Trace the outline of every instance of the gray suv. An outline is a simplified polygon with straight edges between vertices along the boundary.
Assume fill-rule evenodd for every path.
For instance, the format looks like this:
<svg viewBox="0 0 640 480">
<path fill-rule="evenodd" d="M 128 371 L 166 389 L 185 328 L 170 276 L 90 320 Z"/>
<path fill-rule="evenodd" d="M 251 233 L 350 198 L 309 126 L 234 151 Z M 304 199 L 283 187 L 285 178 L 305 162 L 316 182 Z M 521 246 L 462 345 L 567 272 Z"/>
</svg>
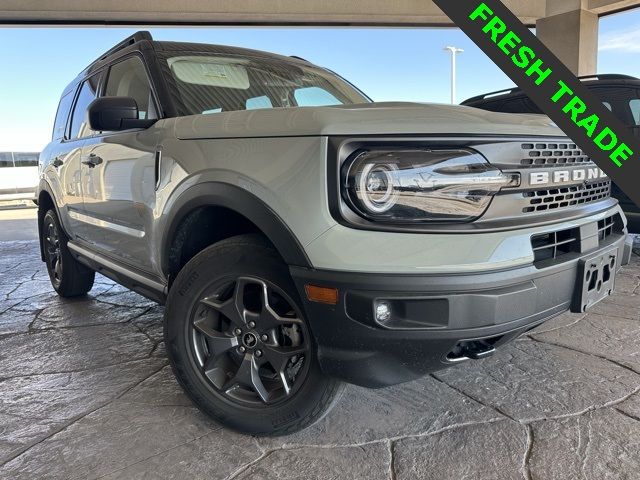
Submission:
<svg viewBox="0 0 640 480">
<path fill-rule="evenodd" d="M 569 310 L 582 312 L 611 292 L 617 271 L 631 256 L 625 218 L 610 191 L 610 180 L 544 116 L 499 114 L 466 107 L 404 103 L 375 103 L 339 75 L 300 59 L 232 47 L 154 41 L 147 32 L 140 32 L 120 43 L 86 68 L 62 93 L 51 142 L 40 155 L 39 216 L 41 254 L 55 289 L 63 298 L 87 294 L 97 272 L 165 305 L 164 328 L 168 354 L 178 381 L 197 406 L 220 423 L 251 434 L 276 435 L 300 430 L 321 418 L 337 400 L 344 382 L 376 388 L 404 382 L 452 365 L 489 356 L 502 345 L 557 314 Z"/>
</svg>

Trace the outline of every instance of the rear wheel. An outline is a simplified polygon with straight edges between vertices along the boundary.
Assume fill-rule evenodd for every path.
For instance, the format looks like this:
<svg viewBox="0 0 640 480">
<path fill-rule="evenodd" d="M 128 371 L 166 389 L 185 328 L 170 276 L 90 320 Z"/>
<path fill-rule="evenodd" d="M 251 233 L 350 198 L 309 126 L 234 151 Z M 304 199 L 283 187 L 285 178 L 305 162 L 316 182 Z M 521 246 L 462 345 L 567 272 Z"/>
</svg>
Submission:
<svg viewBox="0 0 640 480">
<path fill-rule="evenodd" d="M 282 435 L 302 429 L 318 420 L 330 409 L 341 390 L 339 382 L 324 375 L 318 366 L 313 339 L 286 266 L 276 253 L 261 237 L 252 235 L 234 237 L 209 247 L 195 257 L 183 268 L 170 292 L 165 313 L 165 334 L 169 355 L 177 377 L 186 392 L 201 409 L 223 425 L 246 433 L 262 435 Z"/>
<path fill-rule="evenodd" d="M 52 285 L 58 294 L 63 297 L 73 297 L 83 295 L 90 291 L 94 282 L 95 272 L 77 261 L 71 254 L 67 246 L 68 239 L 61 227 L 55 210 L 49 210 L 44 216 L 40 232 L 44 249 L 44 255 L 48 272 Z"/>
</svg>

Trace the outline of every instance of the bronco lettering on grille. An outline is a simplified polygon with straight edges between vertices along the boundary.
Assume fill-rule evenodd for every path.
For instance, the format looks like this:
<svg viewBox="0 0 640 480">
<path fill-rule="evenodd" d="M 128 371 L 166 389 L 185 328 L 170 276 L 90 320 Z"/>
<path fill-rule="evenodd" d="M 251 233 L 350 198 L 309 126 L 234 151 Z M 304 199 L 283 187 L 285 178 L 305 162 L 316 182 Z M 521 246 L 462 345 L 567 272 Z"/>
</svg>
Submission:
<svg viewBox="0 0 640 480">
<path fill-rule="evenodd" d="M 571 170 L 562 170 L 535 172 L 530 173 L 529 181 L 530 185 L 540 185 L 560 183 L 570 183 L 583 182 L 591 180 L 596 180 L 602 178 L 607 178 L 607 174 L 598 167 L 591 168 L 583 168 Z"/>
</svg>

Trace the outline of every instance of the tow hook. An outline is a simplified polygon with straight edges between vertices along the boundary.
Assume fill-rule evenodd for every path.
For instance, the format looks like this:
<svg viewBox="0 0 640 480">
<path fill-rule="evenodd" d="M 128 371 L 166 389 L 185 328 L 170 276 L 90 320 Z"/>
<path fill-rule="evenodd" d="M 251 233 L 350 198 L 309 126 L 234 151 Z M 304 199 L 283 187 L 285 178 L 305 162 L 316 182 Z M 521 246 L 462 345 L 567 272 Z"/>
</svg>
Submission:
<svg viewBox="0 0 640 480">
<path fill-rule="evenodd" d="M 492 338 L 493 342 L 485 340 L 480 340 L 462 341 L 457 344 L 447 356 L 447 360 L 451 362 L 458 362 L 468 360 L 470 359 L 475 360 L 486 358 L 494 354 L 496 350 L 493 345 L 496 341 Z"/>
</svg>

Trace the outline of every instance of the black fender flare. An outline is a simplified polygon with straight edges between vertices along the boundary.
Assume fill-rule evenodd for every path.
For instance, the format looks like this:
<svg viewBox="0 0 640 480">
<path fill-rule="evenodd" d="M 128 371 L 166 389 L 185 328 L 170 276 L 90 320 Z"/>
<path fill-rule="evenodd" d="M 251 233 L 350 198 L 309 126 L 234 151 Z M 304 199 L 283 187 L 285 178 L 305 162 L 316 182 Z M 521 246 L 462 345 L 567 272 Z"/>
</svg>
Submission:
<svg viewBox="0 0 640 480">
<path fill-rule="evenodd" d="M 38 207 L 37 223 L 40 252 L 42 261 L 45 261 L 43 240 L 41 232 L 41 227 L 42 221 L 46 212 L 44 211 L 40 202 L 40 197 L 43 192 L 47 193 L 51 199 L 55 211 L 60 223 L 61 228 L 67 237 L 69 236 L 65 229 L 64 225 L 62 223 L 60 214 L 55 195 L 54 194 L 50 186 L 46 180 L 41 178 L 37 190 L 37 197 L 36 199 Z"/>
<path fill-rule="evenodd" d="M 250 192 L 235 185 L 218 182 L 206 182 L 190 187 L 180 194 L 171 204 L 168 210 L 162 215 L 166 217 L 161 243 L 161 255 L 162 269 L 167 275 L 169 271 L 169 252 L 172 241 L 180 224 L 189 213 L 198 208 L 211 206 L 226 208 L 245 217 L 261 230 L 283 258 L 287 265 L 311 268 L 311 263 L 299 241 L 281 217 L 259 198 Z"/>
</svg>

